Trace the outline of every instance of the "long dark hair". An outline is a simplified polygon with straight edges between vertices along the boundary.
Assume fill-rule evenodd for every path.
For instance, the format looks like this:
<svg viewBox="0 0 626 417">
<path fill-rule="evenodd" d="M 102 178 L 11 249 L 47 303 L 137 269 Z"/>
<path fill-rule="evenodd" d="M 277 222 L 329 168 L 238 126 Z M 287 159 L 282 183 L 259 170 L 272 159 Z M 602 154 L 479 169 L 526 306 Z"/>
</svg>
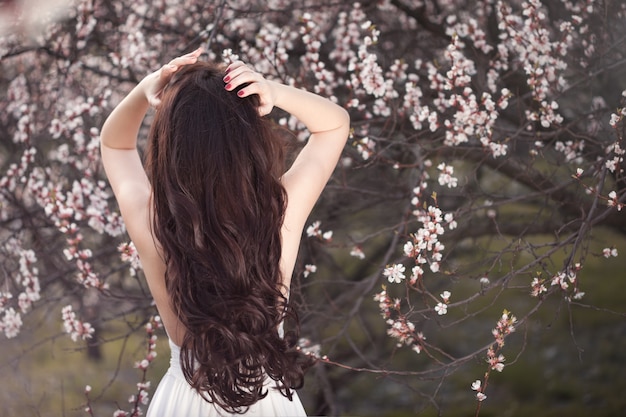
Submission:
<svg viewBox="0 0 626 417">
<path fill-rule="evenodd" d="M 181 364 L 186 380 L 209 402 L 214 403 L 228 412 L 245 412 L 249 406 L 267 395 L 267 376 L 275 381 L 282 394 L 291 400 L 292 390 L 302 386 L 304 370 L 309 363 L 296 349 L 298 319 L 287 298 L 279 266 L 281 255 L 281 232 L 286 204 L 286 192 L 280 181 L 284 168 L 283 148 L 273 133 L 270 123 L 257 114 L 258 96 L 242 98 L 224 89 L 224 70 L 206 62 L 183 67 L 177 72 L 164 91 L 150 131 L 146 165 L 153 191 L 153 232 L 161 246 L 166 265 L 166 284 L 172 307 L 186 330 L 181 346 Z M 282 338 L 277 330 L 287 318 L 292 329 Z"/>
</svg>

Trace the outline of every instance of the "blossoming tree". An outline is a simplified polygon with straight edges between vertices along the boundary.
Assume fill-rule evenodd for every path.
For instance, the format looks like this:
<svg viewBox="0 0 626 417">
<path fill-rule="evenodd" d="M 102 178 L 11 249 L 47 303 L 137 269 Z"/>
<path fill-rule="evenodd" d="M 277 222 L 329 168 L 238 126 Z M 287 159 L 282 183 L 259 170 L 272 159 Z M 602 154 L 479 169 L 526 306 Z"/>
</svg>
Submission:
<svg viewBox="0 0 626 417">
<path fill-rule="evenodd" d="M 514 356 L 530 355 L 524 348 L 534 320 L 550 305 L 566 303 L 566 310 L 596 308 L 623 319 L 624 313 L 585 301 L 596 285 L 584 267 L 616 257 L 626 234 L 624 161 L 626 101 L 626 3 L 596 0 L 364 0 L 360 3 L 329 1 L 71 0 L 33 28 L 22 25 L 35 10 L 4 5 L 0 43 L 0 264 L 0 331 L 6 339 L 19 339 L 33 317 L 44 315 L 74 342 L 86 344 L 94 356 L 111 337 L 110 323 L 132 315 L 141 319 L 128 325 L 127 333 L 148 329 L 146 358 L 136 358 L 139 382 L 128 406 L 116 406 L 115 416 L 139 415 L 149 399 L 148 369 L 153 362 L 160 323 L 147 294 L 140 265 L 99 164 L 99 130 L 105 117 L 132 85 L 173 56 L 204 44 L 209 60 L 228 62 L 239 57 L 270 77 L 328 96 L 350 111 L 353 127 L 349 144 L 324 197 L 313 214 L 303 242 L 294 298 L 301 306 L 304 353 L 317 356 L 320 363 L 310 375 L 322 387 L 303 398 L 312 413 L 364 412 L 357 404 L 367 402 L 339 389 L 358 375 L 371 375 L 420 395 L 387 408 L 443 413 L 453 399 L 442 394 L 458 381 L 476 415 L 489 404 L 493 372 L 504 372 Z M 307 138 L 299 122 L 276 111 L 271 117 L 296 146 Z M 86 413 L 98 416 L 98 402 L 91 402 L 88 387 Z M 526 336 L 504 342 L 520 327 Z"/>
</svg>

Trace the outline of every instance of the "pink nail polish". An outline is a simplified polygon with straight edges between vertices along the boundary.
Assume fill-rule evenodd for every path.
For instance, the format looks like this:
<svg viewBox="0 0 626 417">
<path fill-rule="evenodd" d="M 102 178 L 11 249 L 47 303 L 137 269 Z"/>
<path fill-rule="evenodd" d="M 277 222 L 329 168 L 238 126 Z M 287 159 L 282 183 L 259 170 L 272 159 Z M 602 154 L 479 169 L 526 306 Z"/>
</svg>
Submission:
<svg viewBox="0 0 626 417">
<path fill-rule="evenodd" d="M 241 90 L 236 94 L 241 97 L 242 96 L 244 95 L 244 91 L 242 90 Z"/>
<path fill-rule="evenodd" d="M 231 77 L 229 76 L 225 76 L 227 77 L 224 77 L 223 81 L 226 82 L 230 81 Z"/>
<path fill-rule="evenodd" d="M 230 90 L 232 87 L 232 86 L 230 83 L 226 85 L 225 88 L 226 90 Z"/>
</svg>

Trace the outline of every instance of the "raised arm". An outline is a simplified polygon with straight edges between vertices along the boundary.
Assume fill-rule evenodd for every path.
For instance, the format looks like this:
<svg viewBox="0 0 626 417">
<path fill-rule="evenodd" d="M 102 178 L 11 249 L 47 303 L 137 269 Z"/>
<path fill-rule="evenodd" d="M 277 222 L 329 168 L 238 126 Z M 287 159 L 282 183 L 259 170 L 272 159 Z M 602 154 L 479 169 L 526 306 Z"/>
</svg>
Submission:
<svg viewBox="0 0 626 417">
<path fill-rule="evenodd" d="M 276 82 L 267 80 L 240 62 L 229 65 L 224 81 L 228 90 L 233 90 L 246 83 L 251 83 L 238 92 L 242 98 L 257 93 L 260 98 L 259 114 L 263 115 L 268 114 L 274 106 L 281 108 L 299 119 L 307 128 L 311 134 L 306 144 L 290 168 L 283 177 L 283 183 L 288 192 L 289 204 L 287 218 L 295 227 L 301 227 L 305 221 L 331 175 L 345 145 L 349 132 L 350 121 L 347 111 L 329 100 L 312 93 Z"/>
<path fill-rule="evenodd" d="M 307 142 L 288 171 L 283 176 L 282 181 L 289 197 L 282 230 L 282 250 L 281 267 L 285 285 L 289 287 L 293 269 L 297 256 L 302 230 L 307 218 L 333 171 L 344 147 L 349 133 L 349 115 L 344 109 L 328 100 L 309 92 L 264 79 L 262 75 L 252 70 L 239 61 L 230 65 L 224 78 L 225 88 L 230 91 L 248 83 L 238 94 L 243 97 L 258 93 L 260 99 L 259 114 L 266 115 L 276 106 L 288 112 L 303 122 L 311 134 Z"/>
<path fill-rule="evenodd" d="M 150 186 L 137 150 L 137 137 L 139 130 L 149 106 L 158 106 L 161 92 L 172 76 L 182 66 L 195 62 L 202 51 L 197 50 L 189 54 L 175 59 L 155 72 L 145 77 L 119 104 L 108 117 L 101 130 L 101 154 L 104 167 L 129 233 L 137 245 L 144 236 L 151 237 L 144 231 L 148 225 L 147 210 L 150 193 Z"/>
<path fill-rule="evenodd" d="M 183 66 L 196 62 L 198 57 L 203 52 L 200 48 L 188 54 L 177 58 L 145 77 L 120 103 L 109 116 L 102 127 L 101 142 L 102 147 L 114 149 L 135 149 L 138 131 L 149 106 L 158 107 L 162 91 L 176 71 Z"/>
</svg>

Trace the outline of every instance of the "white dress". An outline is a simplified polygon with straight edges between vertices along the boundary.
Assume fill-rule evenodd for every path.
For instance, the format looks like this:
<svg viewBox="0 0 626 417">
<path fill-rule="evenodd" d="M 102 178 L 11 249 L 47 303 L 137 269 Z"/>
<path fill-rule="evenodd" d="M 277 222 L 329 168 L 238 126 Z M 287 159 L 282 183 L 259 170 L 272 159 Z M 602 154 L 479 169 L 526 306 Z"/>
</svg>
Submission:
<svg viewBox="0 0 626 417">
<path fill-rule="evenodd" d="M 148 408 L 147 417 L 221 417 L 240 416 L 243 414 L 231 414 L 212 404 L 205 401 L 187 382 L 183 374 L 180 364 L 180 348 L 170 340 L 169 343 L 171 351 L 170 367 L 160 382 Z M 307 416 L 295 390 L 291 400 L 288 399 L 277 390 L 272 388 L 268 385 L 268 392 L 267 396 L 251 406 L 244 416 L 273 417 L 283 416 L 288 417 Z"/>
</svg>

